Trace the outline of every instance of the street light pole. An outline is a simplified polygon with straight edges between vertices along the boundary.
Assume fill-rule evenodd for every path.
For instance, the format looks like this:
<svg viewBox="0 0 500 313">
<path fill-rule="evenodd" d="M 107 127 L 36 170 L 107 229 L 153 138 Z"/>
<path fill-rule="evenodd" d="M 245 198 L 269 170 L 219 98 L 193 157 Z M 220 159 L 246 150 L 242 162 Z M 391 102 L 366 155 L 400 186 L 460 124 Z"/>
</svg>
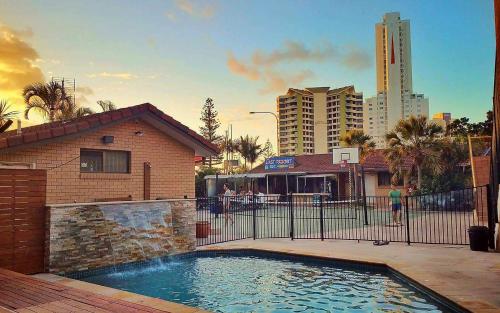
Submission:
<svg viewBox="0 0 500 313">
<path fill-rule="evenodd" d="M 277 153 L 278 157 L 280 155 L 279 146 L 279 120 L 278 116 L 274 113 L 273 112 L 261 111 L 252 111 L 248 113 L 251 114 L 270 114 L 274 116 L 276 120 L 276 137 L 277 141 L 276 146 L 277 144 Z"/>
</svg>

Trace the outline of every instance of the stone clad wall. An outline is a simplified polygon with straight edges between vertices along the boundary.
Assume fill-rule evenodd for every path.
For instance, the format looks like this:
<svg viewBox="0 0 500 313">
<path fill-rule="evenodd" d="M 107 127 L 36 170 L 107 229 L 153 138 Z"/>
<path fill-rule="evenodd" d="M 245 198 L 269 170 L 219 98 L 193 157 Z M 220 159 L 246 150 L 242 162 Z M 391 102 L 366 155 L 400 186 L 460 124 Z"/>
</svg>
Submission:
<svg viewBox="0 0 500 313">
<path fill-rule="evenodd" d="M 196 242 L 195 235 L 195 200 L 160 200 L 155 201 L 100 203 L 59 205 L 55 205 L 48 208 L 47 242 L 47 271 L 55 273 L 64 273 L 98 268 L 102 267 L 160 257 L 165 255 L 191 251 L 195 249 Z"/>
</svg>

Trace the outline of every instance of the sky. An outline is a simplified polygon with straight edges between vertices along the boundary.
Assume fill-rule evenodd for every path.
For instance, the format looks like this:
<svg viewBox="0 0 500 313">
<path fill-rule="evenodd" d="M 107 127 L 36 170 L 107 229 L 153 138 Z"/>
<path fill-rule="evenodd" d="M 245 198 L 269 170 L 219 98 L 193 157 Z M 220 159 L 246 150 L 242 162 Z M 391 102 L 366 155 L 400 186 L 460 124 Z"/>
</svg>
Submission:
<svg viewBox="0 0 500 313">
<path fill-rule="evenodd" d="M 52 1 L 0 0 L 0 99 L 7 99 L 20 111 L 24 107 L 20 93 L 25 85 L 38 81 L 48 81 L 55 76 L 77 81 L 77 104 L 97 109 L 96 100 L 111 100 L 120 107 L 149 102 L 193 129 L 199 130 L 201 108 L 207 97 L 213 98 L 221 121 L 220 134 L 231 124 L 234 136 L 244 135 L 259 136 L 262 142 L 269 138 L 275 147 L 275 119 L 269 115 L 249 115 L 248 111 L 276 111 L 276 96 L 286 93 L 287 89 L 320 86 L 338 87 L 352 85 L 367 98 L 375 95 L 375 26 L 386 12 L 400 12 L 401 19 L 410 19 L 414 92 L 423 93 L 429 98 L 430 113 L 451 112 L 454 118 L 466 116 L 473 121 L 484 120 L 486 111 L 491 109 L 495 48 L 493 0 L 393 0 L 265 1 L 123 0 Z M 40 117 L 33 115 L 24 125 L 42 122 Z"/>
</svg>

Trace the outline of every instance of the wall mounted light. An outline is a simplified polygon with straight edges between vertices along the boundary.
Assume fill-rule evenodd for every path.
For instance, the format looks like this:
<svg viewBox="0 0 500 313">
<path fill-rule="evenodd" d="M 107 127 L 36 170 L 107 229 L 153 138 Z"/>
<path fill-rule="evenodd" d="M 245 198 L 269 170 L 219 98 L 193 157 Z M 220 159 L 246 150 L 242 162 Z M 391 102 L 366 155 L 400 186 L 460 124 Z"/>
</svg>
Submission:
<svg viewBox="0 0 500 313">
<path fill-rule="evenodd" d="M 137 136 L 142 137 L 144 134 L 144 132 L 142 131 L 136 131 L 134 134 Z"/>
<path fill-rule="evenodd" d="M 102 142 L 105 144 L 110 144 L 114 142 L 114 136 L 103 136 L 102 138 Z"/>
</svg>

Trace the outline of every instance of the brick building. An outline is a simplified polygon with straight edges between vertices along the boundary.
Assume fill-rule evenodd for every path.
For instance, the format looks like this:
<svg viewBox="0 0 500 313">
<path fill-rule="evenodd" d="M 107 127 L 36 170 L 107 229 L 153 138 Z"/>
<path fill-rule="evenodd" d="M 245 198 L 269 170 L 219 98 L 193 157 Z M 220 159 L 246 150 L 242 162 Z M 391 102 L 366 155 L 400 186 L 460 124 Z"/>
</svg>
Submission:
<svg viewBox="0 0 500 313">
<path fill-rule="evenodd" d="M 22 128 L 20 133 L 16 130 L 0 134 L 0 163 L 4 166 L 28 167 L 47 170 L 47 203 L 54 204 L 59 203 L 105 201 L 129 199 L 136 200 L 166 198 L 194 197 L 194 168 L 195 156 L 208 156 L 217 153 L 217 148 L 195 132 L 148 103 L 108 112 L 99 113 L 63 122 L 54 122 L 30 127 Z"/>
</svg>

